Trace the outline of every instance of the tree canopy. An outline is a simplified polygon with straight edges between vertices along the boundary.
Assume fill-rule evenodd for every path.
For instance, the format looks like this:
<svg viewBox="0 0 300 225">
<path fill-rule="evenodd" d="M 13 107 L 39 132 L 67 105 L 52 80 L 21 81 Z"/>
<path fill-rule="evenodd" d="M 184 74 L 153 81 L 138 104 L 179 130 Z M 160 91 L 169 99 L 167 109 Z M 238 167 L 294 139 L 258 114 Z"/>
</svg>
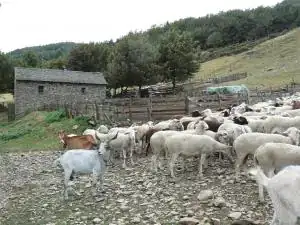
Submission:
<svg viewBox="0 0 300 225">
<path fill-rule="evenodd" d="M 11 61 L 8 56 L 7 56 L 3 53 L 0 52 L 0 93 L 8 90 L 12 91 L 13 90 L 14 78 L 14 70 L 13 65 Z"/>
<path fill-rule="evenodd" d="M 227 50 L 221 52 L 228 55 L 243 51 L 244 47 L 237 50 L 229 47 L 241 43 L 255 41 L 264 38 L 271 38 L 281 33 L 300 26 L 300 4 L 298 0 L 285 0 L 272 7 L 259 7 L 255 9 L 241 10 L 232 10 L 202 17 L 181 19 L 172 23 L 166 23 L 162 26 L 154 26 L 143 32 L 131 32 L 115 41 L 107 41 L 99 43 L 78 44 L 70 42 L 52 44 L 43 46 L 38 46 L 15 50 L 7 54 L 10 58 L 9 62 L 16 66 L 36 67 L 90 71 L 98 71 L 103 72 L 109 84 L 109 88 L 125 88 L 131 86 L 139 87 L 161 81 L 171 81 L 174 88 L 177 81 L 183 81 L 191 77 L 199 68 L 201 62 L 220 56 L 220 54 L 212 54 L 223 48 Z M 5 67 L 7 61 L 2 58 L 0 68 Z"/>
</svg>

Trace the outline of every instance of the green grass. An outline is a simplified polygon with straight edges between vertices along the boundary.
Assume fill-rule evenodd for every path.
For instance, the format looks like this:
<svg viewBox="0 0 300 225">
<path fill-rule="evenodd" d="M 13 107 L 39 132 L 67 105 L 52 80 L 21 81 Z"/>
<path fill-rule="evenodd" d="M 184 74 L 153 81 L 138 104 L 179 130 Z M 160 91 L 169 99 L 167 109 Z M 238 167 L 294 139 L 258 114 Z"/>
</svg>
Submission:
<svg viewBox="0 0 300 225">
<path fill-rule="evenodd" d="M 31 113 L 19 120 L 9 123 L 0 123 L 0 145 L 1 147 L 0 152 L 5 151 L 44 150 L 56 150 L 62 147 L 59 141 L 58 134 L 59 130 L 64 130 L 69 133 L 81 134 L 85 129 L 89 127 L 87 122 L 87 118 L 83 117 L 79 117 L 72 119 L 67 119 L 65 116 L 63 111 L 57 111 L 53 112 L 35 112 Z M 75 124 L 80 126 L 77 130 L 73 130 L 72 128 Z"/>
<path fill-rule="evenodd" d="M 221 57 L 201 64 L 201 67 L 199 71 L 196 75 L 193 81 L 201 79 L 207 80 L 208 78 L 219 77 L 242 72 L 248 72 L 248 77 L 242 80 L 225 83 L 223 85 L 244 84 L 251 88 L 265 89 L 282 87 L 294 80 L 296 83 L 300 83 L 300 28 L 297 28 L 286 34 L 264 42 L 245 52 L 236 55 Z"/>
</svg>

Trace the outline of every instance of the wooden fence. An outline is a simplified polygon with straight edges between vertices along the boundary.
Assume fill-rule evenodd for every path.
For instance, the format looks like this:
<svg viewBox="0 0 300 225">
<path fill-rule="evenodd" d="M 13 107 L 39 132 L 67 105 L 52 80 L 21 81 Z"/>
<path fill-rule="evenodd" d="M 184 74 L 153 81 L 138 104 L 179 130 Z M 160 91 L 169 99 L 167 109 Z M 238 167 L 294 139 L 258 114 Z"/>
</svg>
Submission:
<svg viewBox="0 0 300 225">
<path fill-rule="evenodd" d="M 285 90 L 277 91 L 273 90 L 265 91 L 252 90 L 249 94 L 216 94 L 210 95 L 206 93 L 199 92 L 197 96 L 188 96 L 184 94 L 180 94 L 166 97 L 159 97 L 155 96 L 147 98 L 133 98 L 107 99 L 104 103 L 90 102 L 78 102 L 72 105 L 65 104 L 64 108 L 74 116 L 83 115 L 94 116 L 97 120 L 113 122 L 118 121 L 122 121 L 128 119 L 132 121 L 150 121 L 148 120 L 156 121 L 169 119 L 176 115 L 188 114 L 195 110 L 202 110 L 209 108 L 215 111 L 224 109 L 233 104 L 240 104 L 243 102 L 254 104 L 261 101 L 271 100 L 275 100 L 275 98 L 292 94 L 296 91 L 300 91 L 300 84 L 297 88 L 289 89 L 289 93 Z M 56 106 L 52 107 L 46 106 L 43 110 L 53 110 Z"/>
<path fill-rule="evenodd" d="M 300 84 L 298 85 L 287 86 L 279 90 L 273 90 L 271 89 L 266 91 L 252 90 L 247 94 L 218 94 L 210 95 L 202 91 L 194 92 L 180 92 L 176 95 L 163 97 L 155 96 L 147 98 L 131 98 L 107 99 L 103 102 L 81 102 L 65 103 L 45 104 L 37 109 L 31 109 L 31 111 L 38 110 L 52 111 L 60 108 L 64 108 L 70 117 L 83 115 L 93 117 L 97 120 L 110 122 L 121 121 L 129 119 L 133 121 L 146 121 L 151 120 L 155 121 L 168 119 L 175 115 L 189 114 L 194 110 L 202 110 L 209 108 L 216 111 L 226 108 L 233 104 L 239 104 L 243 102 L 254 104 L 258 102 L 269 100 L 274 100 L 278 97 L 280 97 L 293 94 L 295 92 L 300 91 Z M 9 120 L 14 120 L 14 105 L 10 104 L 8 109 Z"/>
</svg>

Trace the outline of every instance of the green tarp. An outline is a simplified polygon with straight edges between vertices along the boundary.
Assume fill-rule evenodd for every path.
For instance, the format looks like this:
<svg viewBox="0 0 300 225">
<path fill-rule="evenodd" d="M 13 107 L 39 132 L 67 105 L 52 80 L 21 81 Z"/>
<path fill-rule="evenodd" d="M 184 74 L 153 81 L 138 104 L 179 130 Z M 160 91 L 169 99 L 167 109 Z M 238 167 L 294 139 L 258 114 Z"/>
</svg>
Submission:
<svg viewBox="0 0 300 225">
<path fill-rule="evenodd" d="M 223 94 L 232 94 L 243 93 L 247 93 L 249 92 L 248 88 L 244 85 L 238 85 L 234 86 L 227 86 L 213 87 L 209 87 L 207 88 L 207 92 L 210 94 L 214 94 L 218 93 Z"/>
</svg>

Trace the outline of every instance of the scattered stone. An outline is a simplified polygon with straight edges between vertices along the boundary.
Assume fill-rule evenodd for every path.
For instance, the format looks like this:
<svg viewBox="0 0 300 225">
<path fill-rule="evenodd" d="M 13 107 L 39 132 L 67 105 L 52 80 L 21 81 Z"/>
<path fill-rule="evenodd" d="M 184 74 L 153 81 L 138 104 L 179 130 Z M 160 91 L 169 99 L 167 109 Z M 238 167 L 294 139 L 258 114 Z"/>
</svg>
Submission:
<svg viewBox="0 0 300 225">
<path fill-rule="evenodd" d="M 211 220 L 213 224 L 214 225 L 221 225 L 221 223 L 220 219 L 214 218 L 211 219 Z"/>
<path fill-rule="evenodd" d="M 97 202 L 101 202 L 105 200 L 105 198 L 103 197 L 98 197 L 100 198 L 96 198 L 95 201 Z"/>
<path fill-rule="evenodd" d="M 228 215 L 229 218 L 237 220 L 241 217 L 242 213 L 240 212 L 233 212 Z"/>
<path fill-rule="evenodd" d="M 256 221 L 244 220 L 237 220 L 233 222 L 232 225 L 257 225 L 260 223 L 254 222 Z"/>
<path fill-rule="evenodd" d="M 187 212 L 186 212 L 188 217 L 190 217 L 194 216 L 194 212 L 191 210 L 187 210 Z"/>
<path fill-rule="evenodd" d="M 213 197 L 213 191 L 209 189 L 208 190 L 204 190 L 199 193 L 198 197 L 197 197 L 199 201 L 206 201 L 211 198 Z"/>
<path fill-rule="evenodd" d="M 94 218 L 93 221 L 94 224 L 100 224 L 101 220 L 100 218 Z"/>
<path fill-rule="evenodd" d="M 196 225 L 200 223 L 200 221 L 194 218 L 190 217 L 183 217 L 185 218 L 181 218 L 179 222 L 179 225 Z"/>
<path fill-rule="evenodd" d="M 218 197 L 214 200 L 213 204 L 214 206 L 222 208 L 220 207 L 222 207 L 226 206 L 226 202 L 224 198 L 220 197 Z"/>
<path fill-rule="evenodd" d="M 85 220 L 84 221 L 88 219 L 88 217 L 86 216 L 81 216 L 81 220 Z"/>
<path fill-rule="evenodd" d="M 85 186 L 85 188 L 89 188 L 93 185 L 91 183 L 87 183 Z"/>
<path fill-rule="evenodd" d="M 132 222 L 136 224 L 140 224 L 141 220 L 139 217 L 134 217 L 132 221 Z"/>
<path fill-rule="evenodd" d="M 121 205 L 120 208 L 122 212 L 130 211 L 128 210 L 131 208 L 125 205 Z"/>
<path fill-rule="evenodd" d="M 168 167 L 162 163 L 165 167 L 156 174 L 152 173 L 149 168 L 151 157 L 137 156 L 135 166 L 131 167 L 130 160 L 128 164 L 129 170 L 122 169 L 122 160 L 117 159 L 114 167 L 108 166 L 107 173 L 104 177 L 104 186 L 108 193 L 102 193 L 97 196 L 93 197 L 94 190 L 85 188 L 89 186 L 90 176 L 80 175 L 73 180 L 73 189 L 70 193 L 70 200 L 61 203 L 63 173 L 60 168 L 54 169 L 52 164 L 59 154 L 45 151 L 44 152 L 27 153 L 21 158 L 13 154 L 5 158 L 4 154 L 0 154 L 0 169 L 1 173 L 0 186 L 0 199 L 4 199 L 4 205 L 1 201 L 0 206 L 5 205 L 1 210 L 0 224 L 17 224 L 17 220 L 23 219 L 20 213 L 26 209 L 26 213 L 32 218 L 25 218 L 30 223 L 41 221 L 49 225 L 65 225 L 69 224 L 80 225 L 94 224 L 95 216 L 99 219 L 96 223 L 101 224 L 105 223 L 113 225 L 140 224 L 177 224 L 181 217 L 200 221 L 198 225 L 211 225 L 230 224 L 241 225 L 264 224 L 271 219 L 273 209 L 269 196 L 266 195 L 266 204 L 257 204 L 258 198 L 256 184 L 248 181 L 245 176 L 241 176 L 241 181 L 246 180 L 246 183 L 240 182 L 236 184 L 234 171 L 225 157 L 223 166 L 214 156 L 208 158 L 208 168 L 204 173 L 204 178 L 198 178 L 198 161 L 192 159 L 185 163 L 187 169 L 178 174 L 174 183 L 170 182 Z M 74 191 L 82 192 L 82 196 L 75 196 Z M 209 204 L 204 204 L 203 198 Z M 203 220 L 204 216 L 210 220 Z M 59 215 L 65 215 L 62 219 Z"/>
<path fill-rule="evenodd" d="M 183 200 L 188 200 L 189 198 L 189 196 L 185 196 L 187 195 L 183 196 Z"/>
</svg>

